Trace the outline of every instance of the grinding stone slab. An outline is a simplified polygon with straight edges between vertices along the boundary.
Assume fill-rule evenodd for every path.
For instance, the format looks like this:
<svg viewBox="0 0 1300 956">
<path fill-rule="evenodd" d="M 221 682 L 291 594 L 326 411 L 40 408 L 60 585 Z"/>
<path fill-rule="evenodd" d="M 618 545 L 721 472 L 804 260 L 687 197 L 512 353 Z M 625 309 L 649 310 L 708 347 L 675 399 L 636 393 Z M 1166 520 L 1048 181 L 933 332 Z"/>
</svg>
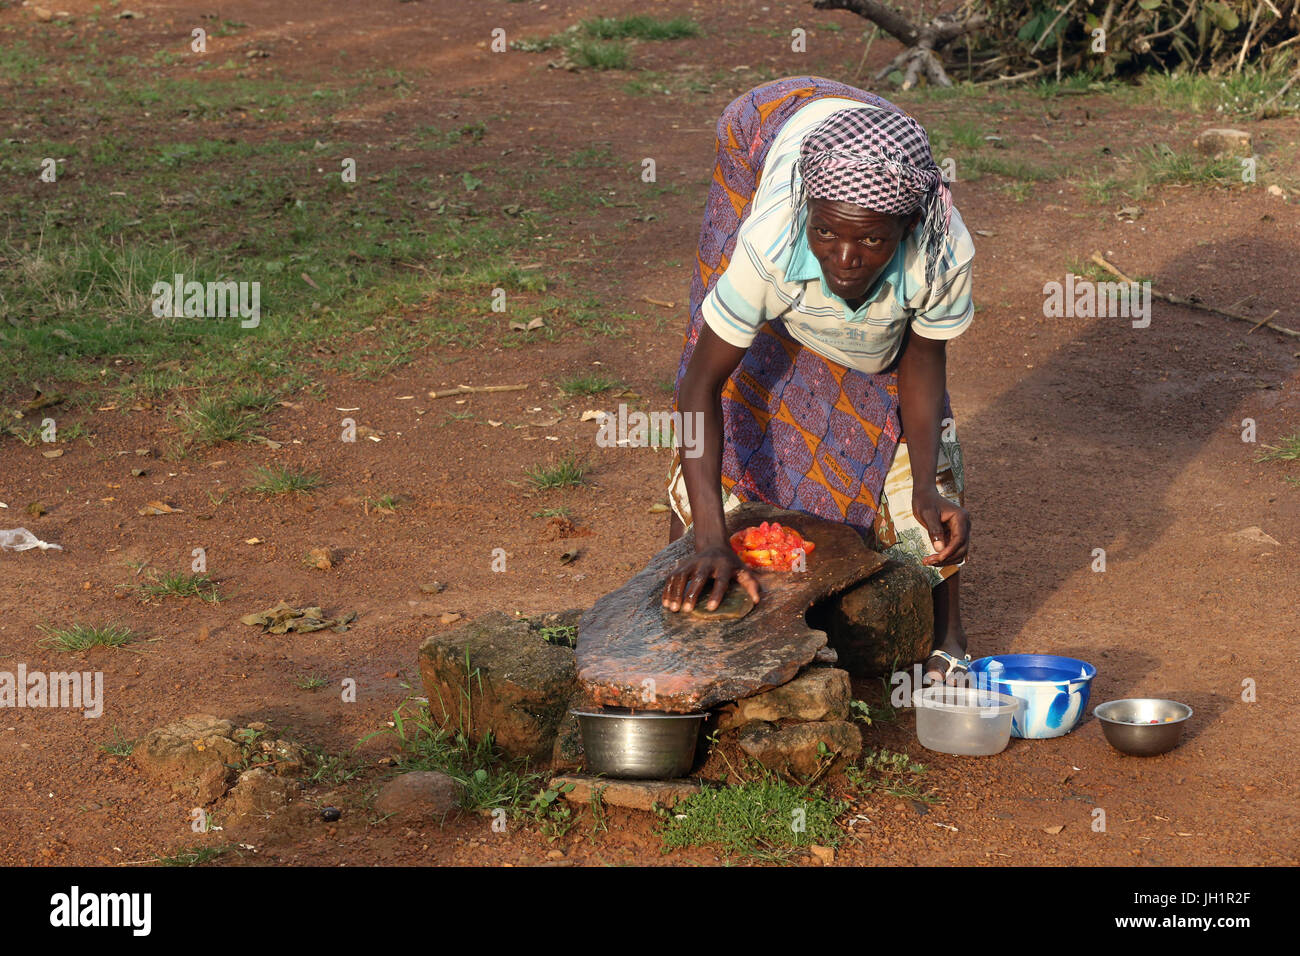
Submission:
<svg viewBox="0 0 1300 956">
<path fill-rule="evenodd" d="M 754 570 L 761 592 L 760 602 L 741 618 L 700 619 L 688 613 L 670 611 L 662 607 L 662 593 L 671 569 L 695 549 L 693 529 L 654 556 L 649 564 L 623 586 L 601 598 L 578 622 L 577 667 L 581 689 L 597 705 L 683 713 L 698 712 L 787 683 L 827 645 L 826 633 L 809 627 L 803 615 L 814 602 L 864 581 L 884 565 L 886 558 L 866 547 L 860 534 L 851 527 L 755 502 L 746 502 L 726 517 L 728 535 L 763 521 L 776 521 L 795 530 L 817 546 L 806 559 L 807 571 L 781 572 Z"/>
</svg>

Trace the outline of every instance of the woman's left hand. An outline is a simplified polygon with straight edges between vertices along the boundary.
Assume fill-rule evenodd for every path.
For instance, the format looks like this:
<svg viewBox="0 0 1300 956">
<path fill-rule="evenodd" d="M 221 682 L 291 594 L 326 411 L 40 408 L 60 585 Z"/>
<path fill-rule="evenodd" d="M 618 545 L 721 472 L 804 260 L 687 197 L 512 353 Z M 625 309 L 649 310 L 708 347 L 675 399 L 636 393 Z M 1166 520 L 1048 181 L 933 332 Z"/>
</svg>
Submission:
<svg viewBox="0 0 1300 956">
<path fill-rule="evenodd" d="M 968 512 L 934 490 L 918 494 L 914 491 L 912 499 L 912 507 L 915 517 L 928 531 L 937 553 L 923 559 L 922 563 L 928 566 L 947 566 L 964 560 L 968 550 L 971 522 Z"/>
</svg>

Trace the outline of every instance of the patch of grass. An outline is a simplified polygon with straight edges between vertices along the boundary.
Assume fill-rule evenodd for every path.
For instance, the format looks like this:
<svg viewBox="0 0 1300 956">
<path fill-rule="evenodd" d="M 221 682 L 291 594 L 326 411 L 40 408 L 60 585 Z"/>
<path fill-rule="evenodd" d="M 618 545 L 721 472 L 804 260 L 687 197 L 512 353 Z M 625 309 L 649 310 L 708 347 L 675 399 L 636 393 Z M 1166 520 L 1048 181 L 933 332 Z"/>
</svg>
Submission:
<svg viewBox="0 0 1300 956">
<path fill-rule="evenodd" d="M 135 742 L 124 737 L 115 725 L 112 729 L 113 737 L 108 743 L 98 745 L 101 751 L 108 754 L 121 757 L 129 757 L 134 748 Z"/>
<path fill-rule="evenodd" d="M 587 396 L 594 395 L 622 385 L 620 381 L 599 373 L 592 373 L 575 377 L 558 382 L 557 386 L 564 394 L 572 396 L 580 395 Z"/>
<path fill-rule="evenodd" d="M 979 149 L 985 145 L 983 128 L 975 123 L 959 120 L 945 125 L 931 124 L 927 129 L 934 149 L 943 152 L 952 146 L 956 146 L 970 150 Z"/>
<path fill-rule="evenodd" d="M 208 575 L 178 572 L 170 572 L 161 574 L 155 574 L 152 580 L 139 585 L 138 590 L 147 597 L 158 598 L 173 597 L 197 597 L 210 603 L 218 603 L 221 599 L 215 584 Z"/>
<path fill-rule="evenodd" d="M 1300 432 L 1279 440 L 1279 445 L 1262 444 L 1261 447 L 1268 450 L 1259 456 L 1256 460 L 1257 462 L 1280 461 L 1295 461 L 1300 460 Z"/>
<path fill-rule="evenodd" d="M 580 68 L 599 70 L 617 70 L 626 69 L 629 64 L 628 49 L 620 43 L 595 40 L 579 40 L 570 46 L 567 53 L 571 61 Z"/>
<path fill-rule="evenodd" d="M 161 866 L 172 867 L 189 867 L 201 865 L 210 862 L 234 848 L 227 846 L 206 847 L 199 846 L 191 848 L 183 849 L 172 855 L 157 858 L 156 862 Z"/>
<path fill-rule="evenodd" d="M 1165 143 L 1142 146 L 1130 159 L 1137 166 L 1125 189 L 1126 193 L 1135 198 L 1144 197 L 1152 186 L 1167 184 L 1195 184 L 1224 186 L 1242 182 L 1240 161 L 1233 157 L 1212 158 L 1194 154 L 1177 152 Z"/>
<path fill-rule="evenodd" d="M 310 473 L 279 466 L 257 466 L 253 472 L 254 483 L 248 486 L 248 490 L 264 495 L 298 494 L 306 494 L 321 486 L 323 480 L 318 473 Z"/>
<path fill-rule="evenodd" d="M 572 511 L 567 507 L 561 507 L 557 508 L 548 508 L 532 513 L 532 518 L 568 517 Z"/>
<path fill-rule="evenodd" d="M 848 809 L 848 805 L 827 795 L 819 789 L 790 783 L 770 774 L 737 785 L 707 788 L 679 803 L 671 810 L 659 810 L 663 823 L 660 833 L 664 853 L 681 846 L 720 845 L 724 851 L 769 862 L 785 862 L 801 849 L 814 844 L 836 847 L 845 836 L 834 820 Z"/>
<path fill-rule="evenodd" d="M 1114 277 L 1100 266 L 1090 260 L 1084 260 L 1072 257 L 1067 263 L 1068 272 L 1080 277 L 1084 277 L 1096 281 L 1114 280 Z"/>
<path fill-rule="evenodd" d="M 331 754 L 318 748 L 308 747 L 303 748 L 309 759 L 309 765 L 305 777 L 308 782 L 331 787 L 340 785 L 360 775 L 365 770 L 352 755 Z"/>
<path fill-rule="evenodd" d="M 384 514 L 392 514 L 401 506 L 402 500 L 400 496 L 388 493 L 386 493 L 374 499 L 367 498 L 366 501 L 367 508 L 372 508 L 378 512 Z"/>
<path fill-rule="evenodd" d="M 543 787 L 535 794 L 525 810 L 525 814 L 539 825 L 544 835 L 552 842 L 566 835 L 576 823 L 573 812 L 564 795 L 574 789 L 574 785 L 567 783 L 557 787 Z"/>
<path fill-rule="evenodd" d="M 661 19 L 645 15 L 632 15 L 623 17 L 602 17 L 581 21 L 580 27 L 588 36 L 605 40 L 618 39 L 669 40 L 700 36 L 700 27 L 688 17 L 683 16 Z"/>
<path fill-rule="evenodd" d="M 296 687 L 302 690 L 309 691 L 315 691 L 323 688 L 329 685 L 330 681 L 326 677 L 315 674 L 310 675 L 298 675 L 293 682 Z"/>
<path fill-rule="evenodd" d="M 601 17 L 584 20 L 561 33 L 542 38 L 524 38 L 510 43 L 510 48 L 524 52 L 545 52 L 561 50 L 570 63 L 580 68 L 600 70 L 625 69 L 629 66 L 627 43 L 645 40 L 656 41 L 698 36 L 701 28 L 686 16 L 661 19 L 643 15 L 634 15 L 625 17 Z"/>
<path fill-rule="evenodd" d="M 1273 58 L 1267 67 L 1254 64 L 1244 66 L 1240 72 L 1226 72 L 1217 77 L 1203 72 L 1174 71 L 1169 73 L 1148 72 L 1143 74 L 1138 85 L 1129 89 L 1128 95 L 1146 104 L 1152 104 L 1168 109 L 1184 110 L 1199 113 L 1212 112 L 1230 114 L 1256 112 L 1285 84 L 1294 67 L 1290 50 Z M 1270 109 L 1279 113 L 1300 108 L 1300 85 L 1293 85 L 1287 95 L 1272 102 Z"/>
<path fill-rule="evenodd" d="M 552 644 L 572 648 L 576 647 L 577 625 L 552 625 L 539 628 L 537 633 L 544 640 Z"/>
<path fill-rule="evenodd" d="M 115 624 L 107 625 L 89 625 L 77 623 L 65 628 L 41 627 L 46 636 L 39 642 L 41 646 L 63 651 L 80 651 L 95 647 L 120 647 L 137 640 L 137 635 L 127 627 Z"/>
<path fill-rule="evenodd" d="M 563 487 L 571 487 L 583 484 L 589 467 L 577 458 L 576 453 L 568 453 L 557 463 L 546 465 L 537 465 L 524 469 L 534 488 L 541 490 Z"/>
<path fill-rule="evenodd" d="M 0 191 L 0 214 L 7 223 L 0 244 L 7 279 L 0 290 L 0 392 L 33 380 L 65 382 L 75 388 L 160 398 L 176 387 L 202 388 L 188 413 L 187 430 L 203 441 L 242 441 L 258 426 L 242 409 L 223 406 L 224 398 L 240 383 L 266 383 L 285 393 L 309 386 L 325 370 L 372 378 L 411 360 L 432 338 L 470 348 L 495 328 L 492 320 L 463 307 L 525 255 L 534 258 L 563 240 L 537 241 L 544 210 L 501 211 L 534 174 L 521 166 L 432 173 L 417 148 L 376 173 L 363 141 L 331 136 L 327 163 L 300 123 L 327 123 L 353 100 L 372 96 L 372 83 L 334 89 L 287 81 L 271 93 L 259 82 L 236 76 L 203 80 L 138 69 L 110 78 L 101 55 L 69 53 L 48 69 L 24 70 L 22 54 L 0 52 L 0 73 L 12 68 L 15 80 L 5 92 L 74 127 L 92 120 L 106 128 L 131 128 L 130 136 L 51 140 L 37 135 L 7 144 L 0 161 L 7 183 L 25 182 L 46 156 L 67 160 L 60 168 L 89 170 L 33 197 L 17 187 Z M 154 284 L 180 272 L 187 282 L 259 282 L 261 324 L 245 329 L 238 318 L 156 315 Z M 224 132 L 230 122 L 249 120 L 268 134 L 234 142 Z M 456 142 L 472 145 L 484 136 L 483 120 L 454 129 Z M 358 159 L 358 182 L 342 181 L 338 157 Z M 483 185 L 467 193 L 459 177 L 468 171 Z M 158 122 L 135 129 L 141 110 L 151 111 Z M 234 210 L 239 229 L 220 226 Z M 155 197 L 143 206 L 128 197 Z"/>
<path fill-rule="evenodd" d="M 998 188 L 1002 193 L 1006 195 L 1014 201 L 1018 203 L 1027 201 L 1033 195 L 1033 182 L 1017 182 L 1000 184 Z"/>
<path fill-rule="evenodd" d="M 1053 179 L 1057 176 L 1052 172 L 1024 161 L 991 153 L 981 153 L 964 158 L 958 169 L 958 176 L 970 180 L 983 174 L 987 174 L 1023 182 L 1045 181 Z M 973 171 L 977 176 L 971 177 Z"/>
<path fill-rule="evenodd" d="M 183 431 L 190 440 L 205 444 L 217 444 L 225 442 L 243 442 L 253 440 L 257 430 L 262 427 L 262 415 L 271 403 L 256 399 L 250 404 L 246 403 L 252 396 L 226 396 L 207 396 L 181 411 Z"/>
<path fill-rule="evenodd" d="M 1089 201 L 1101 205 L 1111 205 L 1114 201 L 1116 192 L 1120 187 L 1119 181 L 1113 176 L 1102 176 L 1094 174 L 1082 182 L 1082 187 Z"/>
<path fill-rule="evenodd" d="M 526 761 L 513 761 L 502 758 L 489 731 L 475 743 L 471 742 L 468 709 L 475 684 L 472 676 L 460 701 L 450 703 L 457 707 L 456 716 L 439 700 L 444 717 L 441 726 L 432 717 L 429 703 L 410 709 L 406 703 L 393 711 L 391 728 L 366 738 L 382 735 L 392 736 L 398 745 L 397 764 L 400 771 L 435 770 L 448 774 L 463 785 L 462 806 L 470 810 L 489 810 L 502 809 L 532 816 L 524 807 L 545 774 L 531 771 Z"/>
<path fill-rule="evenodd" d="M 925 766 L 914 761 L 905 753 L 881 749 L 866 751 L 857 763 L 844 769 L 846 778 L 851 785 L 865 794 L 879 791 L 899 799 L 910 799 L 929 804 L 937 802 L 938 798 L 931 790 L 924 789 L 920 783 L 920 777 L 928 771 Z"/>
<path fill-rule="evenodd" d="M 1084 69 L 1064 76 L 1058 81 L 1053 78 L 1041 79 L 1027 88 L 1042 99 L 1055 99 L 1064 94 L 1080 93 L 1085 91 L 1108 94 L 1113 94 L 1123 85 L 1116 81 L 1102 78 L 1097 69 Z"/>
</svg>

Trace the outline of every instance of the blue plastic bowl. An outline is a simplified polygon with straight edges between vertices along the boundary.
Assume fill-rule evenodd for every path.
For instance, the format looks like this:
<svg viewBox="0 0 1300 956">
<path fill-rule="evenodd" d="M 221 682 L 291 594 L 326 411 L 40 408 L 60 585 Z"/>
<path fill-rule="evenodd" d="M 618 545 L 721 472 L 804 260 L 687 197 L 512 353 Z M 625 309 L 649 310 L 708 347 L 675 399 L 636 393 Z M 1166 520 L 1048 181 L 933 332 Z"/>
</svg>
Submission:
<svg viewBox="0 0 1300 956">
<path fill-rule="evenodd" d="M 969 668 L 976 686 L 1015 697 L 1025 704 L 1013 720 L 1012 737 L 1038 739 L 1062 736 L 1073 730 L 1084 717 L 1090 695 L 1091 683 L 1096 674 L 1096 667 L 1077 659 L 1051 655 L 1014 654 L 984 657 L 972 662 Z"/>
</svg>

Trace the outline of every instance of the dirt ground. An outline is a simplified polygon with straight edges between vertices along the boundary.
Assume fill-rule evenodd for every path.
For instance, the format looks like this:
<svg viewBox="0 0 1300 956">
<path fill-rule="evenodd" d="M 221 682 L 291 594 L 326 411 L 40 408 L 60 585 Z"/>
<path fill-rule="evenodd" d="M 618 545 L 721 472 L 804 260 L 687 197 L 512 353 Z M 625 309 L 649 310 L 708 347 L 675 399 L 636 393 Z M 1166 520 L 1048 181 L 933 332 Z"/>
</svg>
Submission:
<svg viewBox="0 0 1300 956">
<path fill-rule="evenodd" d="M 100 720 L 55 710 L 0 712 L 0 862 L 121 866 L 223 838 L 190 833 L 189 807 L 147 784 L 127 759 L 100 751 L 115 729 L 130 740 L 177 716 L 198 712 L 274 724 L 293 738 L 339 754 L 376 730 L 419 685 L 415 649 L 449 611 L 471 618 L 490 609 L 528 615 L 589 605 L 640 569 L 666 540 L 665 451 L 598 448 L 582 410 L 611 406 L 609 395 L 569 400 L 553 383 L 598 368 L 666 409 L 686 320 L 684 306 L 719 112 L 757 70 L 845 76 L 857 62 L 859 29 L 850 14 L 815 14 L 798 2 L 647 3 L 652 13 L 691 15 L 707 36 L 635 48 L 639 70 L 735 70 L 704 95 L 646 97 L 621 92 L 626 73 L 548 69 L 549 54 L 490 53 L 490 29 L 542 36 L 609 9 L 594 3 L 275 3 L 222 0 L 220 15 L 250 24 L 238 39 L 268 50 L 266 83 L 382 64 L 417 76 L 419 91 L 400 100 L 381 88 L 346 116 L 381 145 L 394 129 L 493 115 L 485 140 L 502 151 L 541 143 L 558 153 L 607 142 L 619 165 L 593 172 L 593 189 L 636 182 L 642 157 L 654 156 L 661 180 L 685 187 L 659 196 L 653 221 L 632 221 L 615 205 L 552 223 L 569 243 L 582 290 L 642 318 L 624 339 L 568 337 L 527 349 L 438 347 L 374 383 L 339 378 L 271 413 L 269 436 L 281 445 L 220 445 L 174 461 L 160 456 L 177 427 L 157 408 L 93 415 L 94 444 L 76 442 L 57 460 L 7 439 L 0 448 L 0 528 L 24 525 L 65 550 L 0 554 L 0 668 L 103 670 L 107 705 Z M 1300 630 L 1297 602 L 1300 490 L 1241 437 L 1243 419 L 1254 419 L 1262 442 L 1294 433 L 1300 423 L 1300 340 L 1153 299 L 1151 327 L 1135 330 L 1125 319 L 1042 318 L 1042 286 L 1094 252 L 1165 290 L 1242 310 L 1300 328 L 1294 278 L 1300 235 L 1295 197 L 1255 189 L 1159 188 L 1143 201 L 1140 219 L 1124 223 L 1061 177 L 1015 203 L 989 179 L 954 184 L 954 198 L 976 241 L 976 321 L 949 349 L 949 385 L 967 460 L 974 542 L 962 589 L 971 653 L 1040 652 L 1082 657 L 1098 666 L 1092 701 L 1150 695 L 1184 700 L 1196 710 L 1182 747 L 1162 757 L 1137 760 L 1111 750 L 1093 719 L 1064 739 L 1013 742 L 999 757 L 966 760 L 927 752 L 915 741 L 910 714 L 865 730 L 866 745 L 906 751 L 928 766 L 935 804 L 858 797 L 859 822 L 837 864 L 1294 864 L 1300 779 L 1289 745 L 1300 695 L 1289 676 Z M 532 828 L 495 834 L 482 816 L 419 828 L 372 822 L 365 803 L 382 777 L 383 741 L 362 746 L 369 772 L 319 799 L 345 808 L 342 820 L 259 833 L 221 863 L 518 865 L 558 863 L 712 864 L 721 856 L 708 848 L 660 855 L 652 817 L 612 809 L 609 831 L 592 837 L 581 824 L 554 846 Z M 986 114 L 988 129 L 1029 159 L 1068 170 L 1106 144 L 1129 147 L 1160 135 L 1183 148 L 1216 117 L 1168 113 L 1090 95 L 1064 97 L 1034 114 Z M 144 602 L 131 592 L 133 562 L 183 570 L 200 546 L 226 600 Z M 57 654 L 39 646 L 41 624 L 118 619 L 152 639 L 136 649 Z M 276 636 L 239 624 L 239 617 L 281 600 L 359 614 L 351 631 Z M 298 500 L 268 501 L 240 490 L 248 469 L 263 463 L 320 471 L 324 488 Z M 187 32 L 198 5 L 142 2 L 128 42 L 146 50 Z M 579 490 L 531 491 L 523 469 L 571 449 L 591 458 L 592 482 Z M 591 532 L 571 566 L 535 511 L 564 506 Z M 1276 164 L 1295 163 L 1296 120 L 1274 118 L 1250 127 Z M 308 672 L 357 680 L 357 703 L 294 686 Z M 899 98 L 923 122 L 965 116 L 967 102 Z M 428 390 L 458 385 L 527 384 L 526 391 L 429 400 Z M 0 15 L 39 45 L 57 42 L 27 11 L 10 5 Z M 303 567 L 301 554 L 326 543 L 342 556 L 329 572 Z M 344 414 L 375 430 L 382 441 L 338 442 Z M 811 27 L 814 53 L 790 53 L 788 30 Z M 90 2 L 59 0 L 75 19 L 61 36 L 75 36 Z M 380 515 L 364 499 L 400 493 L 403 507 Z M 158 498 L 181 512 L 143 518 L 136 510 Z M 896 51 L 883 41 L 871 53 L 868 72 Z M 430 155 L 431 169 L 455 169 L 452 151 Z M 492 549 L 508 551 L 508 573 L 491 572 Z M 1095 548 L 1106 551 L 1105 573 L 1092 571 Z M 33 500 L 49 509 L 37 519 L 22 512 Z M 419 590 L 433 579 L 449 583 L 439 595 Z M 1095 808 L 1106 811 L 1106 831 L 1092 829 Z M 1278 544 L 1237 532 L 1257 527 Z M 828 18 L 845 30 L 815 31 Z"/>
</svg>

